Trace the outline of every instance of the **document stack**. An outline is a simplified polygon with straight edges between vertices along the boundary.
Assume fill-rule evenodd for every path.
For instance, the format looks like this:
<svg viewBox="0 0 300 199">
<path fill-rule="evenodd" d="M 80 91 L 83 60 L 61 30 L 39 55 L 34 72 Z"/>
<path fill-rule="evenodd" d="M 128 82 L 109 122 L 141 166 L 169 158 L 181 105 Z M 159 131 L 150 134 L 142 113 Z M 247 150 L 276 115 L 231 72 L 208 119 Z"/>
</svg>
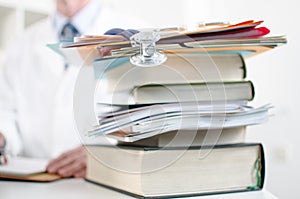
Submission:
<svg viewBox="0 0 300 199">
<path fill-rule="evenodd" d="M 246 78 L 246 59 L 286 43 L 285 36 L 265 37 L 270 31 L 265 27 L 259 27 L 263 21 L 255 22 L 251 20 L 236 24 L 230 24 L 201 28 L 195 31 L 178 30 L 169 32 L 165 30 L 160 33 L 160 40 L 156 41 L 158 52 L 166 55 L 166 60 L 156 66 L 137 66 L 133 57 L 142 54 L 142 48 L 120 36 L 92 36 L 88 38 L 79 38 L 73 43 L 64 44 L 63 48 L 67 57 L 74 54 L 74 49 L 85 62 L 92 63 L 95 76 L 99 82 L 99 89 L 106 89 L 104 96 L 100 96 L 95 105 L 99 109 L 98 116 L 98 125 L 91 128 L 86 134 L 91 137 L 105 136 L 117 140 L 118 144 L 109 146 L 99 145 L 87 145 L 88 155 L 87 180 L 132 195 L 140 197 L 159 198 L 258 190 L 263 188 L 265 168 L 263 146 L 259 143 L 245 143 L 246 126 L 260 124 L 268 120 L 271 105 L 267 104 L 256 108 L 249 106 L 248 102 L 254 98 L 254 84 Z"/>
</svg>

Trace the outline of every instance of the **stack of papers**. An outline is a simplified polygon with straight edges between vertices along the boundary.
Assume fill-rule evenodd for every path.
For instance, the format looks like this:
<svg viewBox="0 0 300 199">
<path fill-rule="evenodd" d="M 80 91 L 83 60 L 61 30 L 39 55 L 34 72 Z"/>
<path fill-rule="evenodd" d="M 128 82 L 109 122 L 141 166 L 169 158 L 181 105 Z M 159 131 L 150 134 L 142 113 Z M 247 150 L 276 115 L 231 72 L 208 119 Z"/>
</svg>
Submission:
<svg viewBox="0 0 300 199">
<path fill-rule="evenodd" d="M 88 136 L 100 136 L 105 135 L 121 141 L 132 142 L 136 141 L 174 130 L 193 130 L 227 128 L 258 124 L 259 124 L 267 121 L 269 116 L 268 111 L 271 107 L 269 104 L 256 108 L 251 107 L 238 102 L 225 104 L 219 103 L 221 104 L 215 103 L 210 105 L 204 103 L 202 104 L 194 102 L 189 103 L 175 103 L 163 104 L 147 105 L 139 107 L 122 110 L 121 105 L 119 105 L 121 111 L 116 111 L 116 106 L 111 107 L 114 111 L 109 114 L 104 114 L 99 117 L 99 125 L 88 132 Z"/>
<path fill-rule="evenodd" d="M 0 165 L 0 178 L 26 181 L 45 182 L 49 182 L 57 180 L 61 178 L 59 175 L 46 173 L 46 167 L 48 163 L 48 160 L 44 159 L 31 158 L 25 157 L 9 157 L 8 159 L 8 163 L 4 165 Z"/>
<path fill-rule="evenodd" d="M 259 26 L 264 22 L 249 20 L 240 23 L 232 24 L 221 24 L 217 26 L 211 26 L 199 27 L 199 29 L 191 31 L 182 29 L 173 30 L 169 31 L 168 29 L 161 31 L 161 38 L 157 43 L 157 48 L 167 54 L 196 52 L 222 52 L 227 51 L 244 52 L 244 51 L 249 53 L 244 55 L 248 57 L 267 51 L 287 42 L 285 36 L 273 36 L 265 37 L 270 32 L 268 28 Z M 84 37 L 75 38 L 75 42 L 62 43 L 59 51 L 56 45 L 47 45 L 57 52 L 61 53 L 72 63 L 76 62 L 78 65 L 78 59 L 79 61 L 91 64 L 95 59 L 108 58 L 114 58 L 122 56 L 131 56 L 139 51 L 139 47 L 133 47 L 130 40 L 118 35 L 85 35 Z"/>
<path fill-rule="evenodd" d="M 45 172 L 46 171 L 46 167 L 48 163 L 48 160 L 42 159 L 37 159 L 22 157 L 11 157 L 13 158 L 9 158 L 9 163 L 5 165 L 1 165 L 0 168 L 0 173 L 2 174 L 21 175 L 29 175 L 37 173 Z"/>
</svg>

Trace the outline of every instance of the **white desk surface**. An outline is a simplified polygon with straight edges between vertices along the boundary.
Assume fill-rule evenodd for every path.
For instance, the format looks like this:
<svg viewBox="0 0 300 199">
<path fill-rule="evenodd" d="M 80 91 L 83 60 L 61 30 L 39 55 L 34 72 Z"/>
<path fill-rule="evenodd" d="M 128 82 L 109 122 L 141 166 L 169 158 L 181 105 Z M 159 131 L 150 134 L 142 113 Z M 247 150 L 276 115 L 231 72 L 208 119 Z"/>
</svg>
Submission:
<svg viewBox="0 0 300 199">
<path fill-rule="evenodd" d="M 23 182 L 11 181 L 0 181 L 0 199 L 16 199 L 20 198 L 27 199 L 51 199 L 61 199 L 103 199 L 132 199 L 133 197 L 93 184 L 85 181 L 81 179 L 66 179 L 53 182 L 47 183 Z M 257 191 L 229 194 L 214 195 L 206 196 L 191 197 L 190 199 L 277 199 L 272 194 L 265 190 L 261 191 Z"/>
</svg>

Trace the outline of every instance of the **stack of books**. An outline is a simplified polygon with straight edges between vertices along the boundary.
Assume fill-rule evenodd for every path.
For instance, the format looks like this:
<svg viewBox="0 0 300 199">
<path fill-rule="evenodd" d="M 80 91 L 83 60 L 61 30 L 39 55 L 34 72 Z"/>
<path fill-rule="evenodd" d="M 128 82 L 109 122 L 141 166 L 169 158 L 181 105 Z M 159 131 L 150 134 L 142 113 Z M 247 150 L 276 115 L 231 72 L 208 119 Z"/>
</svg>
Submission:
<svg viewBox="0 0 300 199">
<path fill-rule="evenodd" d="M 267 104 L 256 108 L 249 106 L 248 102 L 254 98 L 254 84 L 247 78 L 245 59 L 274 48 L 287 42 L 284 36 L 265 37 L 269 30 L 264 27 L 258 27 L 263 21 L 248 21 L 236 24 L 232 24 L 189 32 L 185 31 L 165 34 L 158 43 L 158 48 L 167 54 L 167 60 L 164 64 L 154 67 L 136 67 L 130 61 L 130 56 L 137 53 L 139 49 L 130 46 L 130 42 L 116 36 L 77 38 L 76 42 L 64 44 L 63 49 L 66 56 L 74 55 L 74 49 L 89 66 L 92 62 L 95 76 L 101 84 L 106 81 L 106 98 L 97 102 L 99 123 L 88 131 L 87 135 L 92 137 L 105 136 L 117 140 L 119 144 L 110 146 L 98 145 L 87 145 L 88 154 L 87 175 L 86 180 L 132 195 L 142 197 L 172 197 L 256 190 L 262 189 L 264 180 L 265 164 L 263 148 L 260 143 L 245 143 L 246 126 L 260 124 L 268 120 L 271 105 Z"/>
</svg>

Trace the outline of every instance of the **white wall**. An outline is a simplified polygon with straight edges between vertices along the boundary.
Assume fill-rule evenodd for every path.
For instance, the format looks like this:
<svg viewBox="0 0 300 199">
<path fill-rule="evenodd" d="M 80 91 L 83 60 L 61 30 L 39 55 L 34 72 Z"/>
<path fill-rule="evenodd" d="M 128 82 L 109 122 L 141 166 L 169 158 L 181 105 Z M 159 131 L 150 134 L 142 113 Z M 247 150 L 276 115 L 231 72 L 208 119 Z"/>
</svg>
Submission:
<svg viewBox="0 0 300 199">
<path fill-rule="evenodd" d="M 141 0 L 99 0 L 105 3 L 109 3 L 119 10 L 123 13 L 132 15 L 137 16 L 147 22 L 156 27 L 163 27 L 167 26 L 180 25 L 185 23 L 184 13 L 182 8 L 184 8 L 184 1 L 180 0 L 153 0 L 149 1 Z"/>
</svg>

